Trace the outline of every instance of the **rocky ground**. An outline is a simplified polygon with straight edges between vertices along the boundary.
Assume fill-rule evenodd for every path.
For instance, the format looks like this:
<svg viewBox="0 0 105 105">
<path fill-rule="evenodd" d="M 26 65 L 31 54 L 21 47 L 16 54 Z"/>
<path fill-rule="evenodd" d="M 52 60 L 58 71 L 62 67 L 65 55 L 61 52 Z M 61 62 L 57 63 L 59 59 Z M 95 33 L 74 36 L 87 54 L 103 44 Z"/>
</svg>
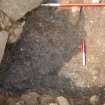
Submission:
<svg viewBox="0 0 105 105">
<path fill-rule="evenodd" d="M 3 95 L 0 95 L 0 105 L 104 105 L 105 103 L 104 99 L 101 97 L 97 95 L 91 96 L 85 97 L 87 96 L 81 97 L 71 97 L 63 96 L 54 91 L 50 90 L 48 95 L 48 93 L 45 94 L 41 92 L 38 93 L 38 90 L 36 93 L 35 90 L 28 90 L 28 91 L 19 96 L 9 96 L 9 98 L 7 94 Z"/>
</svg>

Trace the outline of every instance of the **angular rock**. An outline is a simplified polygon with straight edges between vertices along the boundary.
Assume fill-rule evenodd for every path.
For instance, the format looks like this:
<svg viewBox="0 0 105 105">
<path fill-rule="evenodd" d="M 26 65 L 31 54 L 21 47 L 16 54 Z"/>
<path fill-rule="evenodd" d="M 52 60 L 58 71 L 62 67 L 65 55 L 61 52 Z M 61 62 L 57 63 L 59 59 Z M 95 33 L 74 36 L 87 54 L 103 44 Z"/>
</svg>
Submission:
<svg viewBox="0 0 105 105">
<path fill-rule="evenodd" d="M 39 6 L 42 1 L 43 0 L 0 0 L 0 9 L 10 17 L 11 19 L 16 21 L 17 20 L 24 16 L 26 13 Z"/>
<path fill-rule="evenodd" d="M 61 96 L 59 97 L 57 97 L 56 100 L 59 105 L 70 105 L 68 101 L 65 97 Z"/>
<path fill-rule="evenodd" d="M 0 34 L 0 64 L 3 57 L 5 49 L 6 44 L 8 39 L 8 33 L 5 31 L 1 31 Z"/>
</svg>

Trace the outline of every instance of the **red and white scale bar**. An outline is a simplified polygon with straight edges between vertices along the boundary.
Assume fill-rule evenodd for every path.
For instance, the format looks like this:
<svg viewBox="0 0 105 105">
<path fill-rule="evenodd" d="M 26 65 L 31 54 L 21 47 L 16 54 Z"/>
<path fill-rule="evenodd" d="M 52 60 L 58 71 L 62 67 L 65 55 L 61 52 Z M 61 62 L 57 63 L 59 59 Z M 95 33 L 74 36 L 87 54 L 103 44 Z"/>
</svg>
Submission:
<svg viewBox="0 0 105 105">
<path fill-rule="evenodd" d="M 86 41 L 85 40 L 81 40 L 81 49 L 83 61 L 83 66 L 86 66 Z"/>
<path fill-rule="evenodd" d="M 41 6 L 55 7 L 105 7 L 105 3 L 96 3 L 92 2 L 94 3 L 62 3 L 64 4 L 60 3 L 62 4 L 58 3 L 53 3 L 41 4 Z"/>
</svg>

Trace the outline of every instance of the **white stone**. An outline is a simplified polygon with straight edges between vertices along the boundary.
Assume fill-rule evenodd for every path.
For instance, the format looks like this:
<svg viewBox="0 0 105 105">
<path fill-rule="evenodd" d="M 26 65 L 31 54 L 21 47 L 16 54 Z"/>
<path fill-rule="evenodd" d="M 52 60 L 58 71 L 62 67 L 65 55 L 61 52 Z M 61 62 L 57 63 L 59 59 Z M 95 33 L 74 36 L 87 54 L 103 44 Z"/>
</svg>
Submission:
<svg viewBox="0 0 105 105">
<path fill-rule="evenodd" d="M 94 95 L 90 97 L 90 103 L 93 105 L 98 105 L 100 98 L 99 100 L 99 96 L 95 95 Z"/>
<path fill-rule="evenodd" d="M 58 97 L 57 96 L 56 100 L 59 105 L 70 105 L 67 99 L 62 96 Z"/>
</svg>

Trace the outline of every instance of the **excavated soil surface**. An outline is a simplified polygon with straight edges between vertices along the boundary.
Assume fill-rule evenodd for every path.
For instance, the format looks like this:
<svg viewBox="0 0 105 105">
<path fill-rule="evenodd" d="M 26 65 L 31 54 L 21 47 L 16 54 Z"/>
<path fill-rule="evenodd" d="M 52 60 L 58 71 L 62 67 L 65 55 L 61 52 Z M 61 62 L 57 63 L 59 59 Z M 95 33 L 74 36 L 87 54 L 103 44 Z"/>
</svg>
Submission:
<svg viewBox="0 0 105 105">
<path fill-rule="evenodd" d="M 32 88 L 36 88 L 38 91 L 38 89 L 43 88 L 47 91 L 49 89 L 53 89 L 59 92 L 60 93 L 65 94 L 71 96 L 86 96 L 94 94 L 98 94 L 104 96 L 104 90 L 105 80 L 104 78 L 105 74 L 104 65 L 103 61 L 105 52 L 100 47 L 104 46 L 104 35 L 105 31 L 104 29 L 105 17 L 105 13 L 104 8 L 94 8 L 88 9 L 90 8 L 84 9 L 82 10 L 79 22 L 75 25 L 74 26 L 71 22 L 73 18 L 69 17 L 68 13 L 66 12 L 56 12 L 55 9 L 49 8 L 38 8 L 40 9 L 34 10 L 31 13 L 27 14 L 27 20 L 21 40 L 15 45 L 9 45 L 8 49 L 12 53 L 8 54 L 8 50 L 6 55 L 9 55 L 8 59 L 6 58 L 9 63 L 7 64 L 10 66 L 5 65 L 5 60 L 3 61 L 4 63 L 4 68 L 8 71 L 2 74 L 1 75 L 1 88 L 4 88 L 3 87 L 7 90 L 18 92 L 27 89 Z M 90 56 L 87 59 L 87 66 L 85 67 L 82 66 L 82 55 L 80 51 L 80 47 L 81 39 L 86 39 L 88 46 L 89 52 L 87 52 L 87 57 Z M 97 60 L 99 61 L 97 64 Z M 98 44 L 94 43 L 97 42 Z M 100 44 L 102 41 L 101 46 Z M 97 30 L 100 29 L 99 31 Z"/>
</svg>

